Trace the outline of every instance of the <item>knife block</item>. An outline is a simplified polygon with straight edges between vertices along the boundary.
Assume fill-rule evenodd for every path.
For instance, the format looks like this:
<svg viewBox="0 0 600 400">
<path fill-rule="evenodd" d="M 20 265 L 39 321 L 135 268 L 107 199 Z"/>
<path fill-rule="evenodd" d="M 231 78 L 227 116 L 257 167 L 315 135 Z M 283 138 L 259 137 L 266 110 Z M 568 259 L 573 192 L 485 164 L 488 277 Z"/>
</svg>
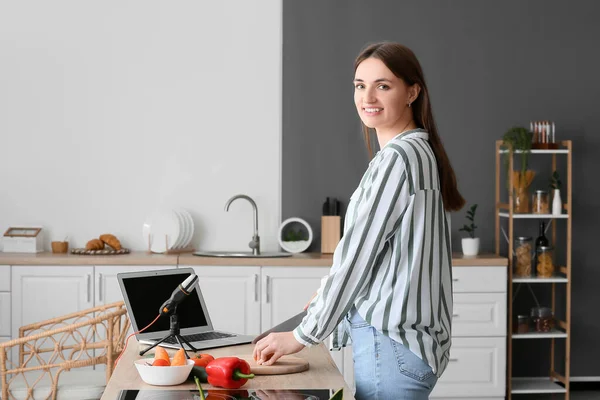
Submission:
<svg viewBox="0 0 600 400">
<path fill-rule="evenodd" d="M 335 249 L 341 238 L 341 216 L 322 216 L 321 225 L 321 253 L 326 254 L 330 254 L 334 253 Z"/>
</svg>

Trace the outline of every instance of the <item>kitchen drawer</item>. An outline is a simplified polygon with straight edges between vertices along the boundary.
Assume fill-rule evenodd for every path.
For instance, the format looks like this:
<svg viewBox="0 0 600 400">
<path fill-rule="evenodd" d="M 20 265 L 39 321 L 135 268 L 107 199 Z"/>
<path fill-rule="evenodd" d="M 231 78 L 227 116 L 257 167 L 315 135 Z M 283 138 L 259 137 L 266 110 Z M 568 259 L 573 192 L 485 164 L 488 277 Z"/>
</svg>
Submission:
<svg viewBox="0 0 600 400">
<path fill-rule="evenodd" d="M 453 293 L 483 293 L 498 292 L 502 293 L 507 291 L 507 272 L 506 267 L 452 267 Z"/>
<path fill-rule="evenodd" d="M 450 361 L 444 373 L 437 383 L 430 398 L 467 398 L 498 397 L 505 398 L 506 338 L 453 338 L 450 353 Z"/>
<path fill-rule="evenodd" d="M 11 334 L 10 326 L 11 318 L 11 308 L 10 293 L 0 293 L 0 336 L 10 336 Z"/>
<path fill-rule="evenodd" d="M 0 265 L 0 291 L 6 291 L 6 292 L 10 291 L 10 266 L 8 265 Z"/>
<path fill-rule="evenodd" d="M 506 336 L 506 293 L 456 293 L 454 297 L 453 305 L 452 334 L 453 337 L 493 336 Z"/>
</svg>

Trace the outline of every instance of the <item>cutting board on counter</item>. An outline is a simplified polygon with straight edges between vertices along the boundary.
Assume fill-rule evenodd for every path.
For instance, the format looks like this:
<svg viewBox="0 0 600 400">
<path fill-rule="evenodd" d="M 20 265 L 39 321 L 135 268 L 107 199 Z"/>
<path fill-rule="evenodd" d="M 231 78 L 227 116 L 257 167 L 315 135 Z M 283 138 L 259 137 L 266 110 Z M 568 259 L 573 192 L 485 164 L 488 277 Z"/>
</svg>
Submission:
<svg viewBox="0 0 600 400">
<path fill-rule="evenodd" d="M 305 371 L 309 369 L 309 365 L 308 361 L 302 358 L 293 356 L 284 356 L 279 359 L 272 365 L 268 366 L 262 365 L 258 365 L 253 358 L 251 354 L 247 355 L 240 355 L 239 358 L 246 360 L 250 364 L 251 372 L 257 375 L 275 375 L 296 373 Z"/>
</svg>

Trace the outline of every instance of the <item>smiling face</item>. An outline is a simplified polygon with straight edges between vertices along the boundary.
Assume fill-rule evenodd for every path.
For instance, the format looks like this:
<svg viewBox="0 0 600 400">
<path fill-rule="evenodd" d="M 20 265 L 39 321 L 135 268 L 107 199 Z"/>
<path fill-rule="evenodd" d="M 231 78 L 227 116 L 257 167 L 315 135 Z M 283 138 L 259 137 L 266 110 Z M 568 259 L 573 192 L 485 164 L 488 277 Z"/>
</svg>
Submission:
<svg viewBox="0 0 600 400">
<path fill-rule="evenodd" d="M 393 74 L 380 59 L 370 57 L 361 62 L 356 69 L 354 83 L 354 100 L 359 115 L 364 125 L 377 131 L 378 136 L 392 137 L 400 133 L 408 127 L 412 120 L 412 109 L 407 105 L 414 101 L 419 93 L 417 85 L 408 86 L 404 81 Z"/>
</svg>

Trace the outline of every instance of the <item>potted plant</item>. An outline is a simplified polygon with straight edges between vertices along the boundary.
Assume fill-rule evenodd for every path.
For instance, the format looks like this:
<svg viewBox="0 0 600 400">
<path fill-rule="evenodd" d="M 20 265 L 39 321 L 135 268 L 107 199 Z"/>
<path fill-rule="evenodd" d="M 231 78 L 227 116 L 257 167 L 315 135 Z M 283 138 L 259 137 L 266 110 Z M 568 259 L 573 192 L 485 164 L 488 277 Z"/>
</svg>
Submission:
<svg viewBox="0 0 600 400">
<path fill-rule="evenodd" d="M 506 132 L 503 136 L 503 145 L 508 148 L 509 153 L 505 160 L 506 165 L 508 168 L 508 157 L 512 157 L 514 151 L 520 151 L 521 161 L 520 170 L 514 171 L 510 171 L 507 175 L 507 179 L 512 179 L 514 191 L 514 211 L 518 213 L 527 213 L 530 211 L 529 202 L 529 193 L 528 189 L 532 182 L 535 176 L 535 172 L 528 169 L 528 164 L 532 142 L 533 133 L 522 127 L 513 127 Z"/>
<path fill-rule="evenodd" d="M 479 251 L 480 239 L 475 236 L 475 230 L 477 227 L 474 222 L 476 210 L 478 205 L 474 203 L 467 212 L 466 217 L 470 222 L 469 224 L 465 224 L 459 231 L 464 231 L 468 233 L 470 237 L 462 239 L 462 251 L 465 256 L 472 256 L 477 255 Z"/>
<path fill-rule="evenodd" d="M 560 192 L 561 185 L 561 181 L 559 176 L 558 171 L 555 170 L 552 175 L 550 179 L 550 188 L 553 189 L 552 213 L 554 215 L 562 215 L 562 204 Z"/>
</svg>

